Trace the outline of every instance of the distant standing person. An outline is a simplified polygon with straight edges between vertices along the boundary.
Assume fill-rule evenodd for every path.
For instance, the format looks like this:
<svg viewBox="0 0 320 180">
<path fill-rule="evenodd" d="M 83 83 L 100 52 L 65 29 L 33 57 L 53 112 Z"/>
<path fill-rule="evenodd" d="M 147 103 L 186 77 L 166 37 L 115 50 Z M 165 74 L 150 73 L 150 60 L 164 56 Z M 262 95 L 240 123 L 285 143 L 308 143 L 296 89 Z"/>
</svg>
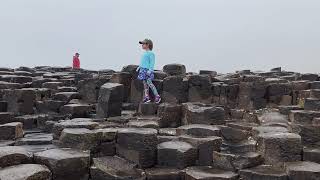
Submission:
<svg viewBox="0 0 320 180">
<path fill-rule="evenodd" d="M 157 90 L 152 81 L 154 78 L 155 55 L 152 51 L 153 47 L 153 43 L 150 39 L 146 39 L 138 43 L 142 45 L 142 49 L 146 51 L 142 54 L 140 65 L 137 69 L 138 73 L 138 79 L 142 81 L 144 86 L 144 93 L 143 102 L 146 103 L 150 102 L 149 89 L 149 87 L 152 91 L 155 97 L 155 101 L 156 103 L 160 103 L 161 99 L 160 95 L 159 95 Z"/>
<path fill-rule="evenodd" d="M 73 57 L 73 69 L 80 69 L 80 59 L 79 58 L 80 54 L 79 53 L 75 53 L 75 55 Z"/>
</svg>

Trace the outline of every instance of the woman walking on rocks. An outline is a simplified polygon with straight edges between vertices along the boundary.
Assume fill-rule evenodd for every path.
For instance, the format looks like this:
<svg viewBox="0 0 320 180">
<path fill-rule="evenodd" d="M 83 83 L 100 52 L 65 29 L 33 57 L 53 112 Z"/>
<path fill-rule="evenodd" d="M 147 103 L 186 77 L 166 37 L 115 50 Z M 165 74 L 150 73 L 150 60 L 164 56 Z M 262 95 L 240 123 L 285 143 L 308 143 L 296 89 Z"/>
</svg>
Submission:
<svg viewBox="0 0 320 180">
<path fill-rule="evenodd" d="M 155 59 L 155 55 L 152 51 L 153 47 L 153 43 L 150 39 L 146 39 L 138 43 L 142 45 L 142 49 L 145 50 L 141 58 L 141 61 L 139 67 L 137 68 L 138 74 L 138 79 L 143 81 L 144 89 L 144 95 L 143 102 L 146 103 L 151 102 L 149 94 L 149 88 L 151 89 L 155 97 L 155 101 L 156 103 L 160 103 L 161 99 L 160 95 L 159 95 L 157 90 L 152 81 L 154 78 L 154 69 Z"/>
</svg>

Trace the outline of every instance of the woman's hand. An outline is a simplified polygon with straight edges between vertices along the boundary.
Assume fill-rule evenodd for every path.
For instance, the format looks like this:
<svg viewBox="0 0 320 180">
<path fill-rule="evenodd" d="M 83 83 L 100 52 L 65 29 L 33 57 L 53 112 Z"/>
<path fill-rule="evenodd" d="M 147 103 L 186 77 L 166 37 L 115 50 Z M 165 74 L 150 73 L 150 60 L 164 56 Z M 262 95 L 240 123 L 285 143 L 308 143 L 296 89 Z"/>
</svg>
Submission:
<svg viewBox="0 0 320 180">
<path fill-rule="evenodd" d="M 136 69 L 136 73 L 137 72 L 140 70 L 140 66 L 139 65 Z"/>
</svg>

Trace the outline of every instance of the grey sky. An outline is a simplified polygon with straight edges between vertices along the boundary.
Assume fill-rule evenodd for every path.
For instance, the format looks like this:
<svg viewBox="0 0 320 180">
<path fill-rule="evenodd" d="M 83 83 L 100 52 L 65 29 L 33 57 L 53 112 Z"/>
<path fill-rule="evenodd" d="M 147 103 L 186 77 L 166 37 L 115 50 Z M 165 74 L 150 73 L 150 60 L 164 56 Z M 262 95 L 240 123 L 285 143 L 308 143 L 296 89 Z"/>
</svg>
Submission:
<svg viewBox="0 0 320 180">
<path fill-rule="evenodd" d="M 185 64 L 188 71 L 196 71 L 200 69 L 211 69 L 220 72 L 229 72 L 242 69 L 267 70 L 276 66 L 281 66 L 288 70 L 307 72 L 319 72 L 320 62 L 320 0 L 315 0 L 1 0 L 0 7 L 0 66 L 15 67 L 19 66 L 54 65 L 62 66 L 71 65 L 72 56 L 75 51 L 80 51 L 82 67 L 90 69 L 112 68 L 118 70 L 126 64 L 138 64 L 141 52 L 137 41 L 146 37 L 153 39 L 157 58 L 156 67 L 161 69 L 164 64 L 177 62 Z"/>
</svg>

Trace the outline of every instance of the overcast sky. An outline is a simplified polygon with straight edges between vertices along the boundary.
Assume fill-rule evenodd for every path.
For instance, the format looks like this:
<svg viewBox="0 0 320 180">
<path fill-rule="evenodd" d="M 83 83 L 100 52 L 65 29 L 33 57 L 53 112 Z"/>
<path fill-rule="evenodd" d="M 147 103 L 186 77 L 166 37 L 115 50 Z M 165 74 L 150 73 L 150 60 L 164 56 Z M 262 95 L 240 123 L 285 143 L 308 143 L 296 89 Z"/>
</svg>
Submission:
<svg viewBox="0 0 320 180">
<path fill-rule="evenodd" d="M 65 66 L 71 66 L 73 54 L 78 50 L 81 55 L 81 64 L 83 68 L 92 69 L 102 69 L 111 68 L 119 71 L 122 66 L 129 64 L 138 64 L 140 60 L 141 49 L 137 42 L 145 37 L 149 37 L 154 41 L 156 57 L 156 68 L 161 69 L 164 64 L 173 63 L 181 63 L 186 65 L 188 71 L 197 71 L 201 69 L 211 69 L 220 72 L 229 72 L 242 69 L 267 70 L 273 67 L 281 66 L 286 70 L 309 72 L 319 72 L 320 64 L 320 0 L 315 0 L 0 0 L 0 66 L 7 66 L 11 67 L 44 65 Z"/>
</svg>

